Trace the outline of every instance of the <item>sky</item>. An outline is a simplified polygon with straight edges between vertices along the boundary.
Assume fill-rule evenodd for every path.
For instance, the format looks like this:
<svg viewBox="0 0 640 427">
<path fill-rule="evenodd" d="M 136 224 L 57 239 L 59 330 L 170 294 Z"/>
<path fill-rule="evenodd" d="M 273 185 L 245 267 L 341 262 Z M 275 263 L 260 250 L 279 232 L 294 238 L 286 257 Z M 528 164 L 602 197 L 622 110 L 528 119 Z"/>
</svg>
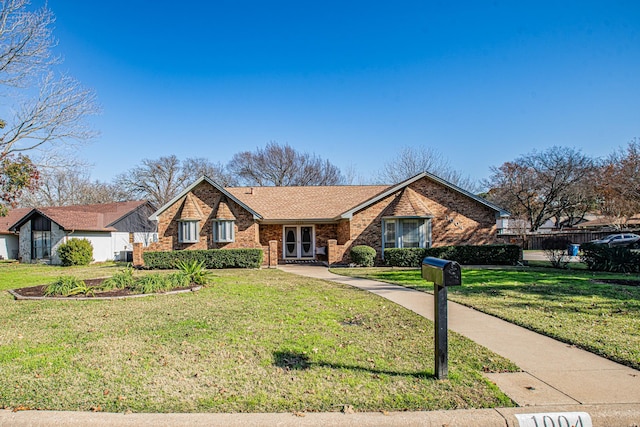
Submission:
<svg viewBox="0 0 640 427">
<path fill-rule="evenodd" d="M 640 135 L 640 3 L 636 1 L 402 1 L 250 1 L 246 0 L 172 1 L 112 0 L 108 1 L 48 0 L 47 4 L 56 17 L 54 33 L 59 43 L 55 51 L 64 57 L 63 70 L 96 91 L 102 113 L 91 120 L 100 136 L 76 153 L 92 165 L 92 178 L 107 182 L 145 159 L 174 154 L 180 158 L 201 157 L 226 164 L 237 152 L 263 147 L 270 141 L 289 144 L 301 152 L 313 153 L 357 174 L 360 182 L 373 182 L 383 166 L 401 147 L 427 147 L 439 151 L 455 169 L 475 180 L 487 179 L 494 167 L 528 153 L 557 145 L 573 147 L 592 157 L 603 157 Z M 34 6 L 44 5 L 44 0 L 31 0 Z"/>
</svg>

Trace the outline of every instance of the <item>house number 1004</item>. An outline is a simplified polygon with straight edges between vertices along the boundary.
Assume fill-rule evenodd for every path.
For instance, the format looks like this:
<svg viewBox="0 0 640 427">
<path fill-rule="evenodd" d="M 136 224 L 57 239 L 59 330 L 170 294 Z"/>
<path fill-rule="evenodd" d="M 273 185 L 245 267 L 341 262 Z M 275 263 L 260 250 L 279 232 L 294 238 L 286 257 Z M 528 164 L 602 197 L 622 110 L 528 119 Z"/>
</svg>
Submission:
<svg viewBox="0 0 640 427">
<path fill-rule="evenodd" d="M 567 412 L 563 413 L 549 413 L 527 414 L 515 414 L 520 427 L 592 427 L 592 423 L 589 414 L 582 412 Z"/>
</svg>

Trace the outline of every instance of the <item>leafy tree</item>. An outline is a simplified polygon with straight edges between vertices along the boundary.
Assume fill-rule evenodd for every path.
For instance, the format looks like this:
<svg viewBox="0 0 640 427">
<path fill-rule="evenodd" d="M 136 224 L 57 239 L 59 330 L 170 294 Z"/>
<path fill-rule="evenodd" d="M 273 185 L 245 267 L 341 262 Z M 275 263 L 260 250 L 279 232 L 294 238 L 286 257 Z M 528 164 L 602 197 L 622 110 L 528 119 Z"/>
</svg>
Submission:
<svg viewBox="0 0 640 427">
<path fill-rule="evenodd" d="M 235 154 L 227 166 L 228 170 L 239 179 L 242 184 L 246 185 L 269 186 L 306 186 L 337 185 L 343 183 L 343 177 L 338 167 L 329 162 L 315 155 L 299 152 L 287 144 L 281 145 L 271 141 L 263 148 L 257 148 L 255 152 L 246 151 Z"/>
<path fill-rule="evenodd" d="M 39 176 L 36 168 L 28 157 L 21 155 L 8 155 L 4 157 L 0 156 L 0 216 L 5 216 L 7 213 L 7 205 L 14 207 L 24 190 L 34 190 Z"/>
<path fill-rule="evenodd" d="M 515 218 L 525 219 L 529 223 L 531 231 L 535 231 L 550 218 L 569 216 L 576 217 L 578 213 L 587 211 L 595 204 L 595 193 L 589 183 L 593 178 L 595 171 L 594 161 L 575 149 L 556 146 L 541 152 L 536 151 L 518 158 L 512 162 L 506 162 L 499 167 L 491 167 L 492 174 L 485 184 L 491 189 L 488 194 L 488 198 L 511 211 Z"/>
<path fill-rule="evenodd" d="M 0 3 L 0 84 L 5 102 L 0 114 L 0 183 L 2 190 L 0 213 L 6 212 L 6 206 L 14 203 L 23 190 L 33 188 L 37 183 L 38 176 L 36 164 L 23 153 L 37 149 L 45 149 L 49 153 L 68 143 L 86 141 L 95 135 L 82 121 L 86 116 L 97 112 L 94 92 L 84 88 L 70 76 L 56 74 L 55 67 L 62 61 L 51 53 L 56 41 L 52 35 L 53 13 L 45 7 L 34 11 L 29 10 L 29 0 L 5 0 Z"/>
<path fill-rule="evenodd" d="M 429 147 L 422 146 L 418 147 L 405 147 L 398 150 L 396 156 L 385 163 L 382 170 L 379 174 L 381 182 L 392 184 L 401 182 L 423 172 L 428 172 L 441 178 L 468 191 L 475 192 L 479 191 L 479 185 L 469 177 L 463 175 L 451 167 L 448 160 L 440 153 L 436 150 Z"/>
</svg>

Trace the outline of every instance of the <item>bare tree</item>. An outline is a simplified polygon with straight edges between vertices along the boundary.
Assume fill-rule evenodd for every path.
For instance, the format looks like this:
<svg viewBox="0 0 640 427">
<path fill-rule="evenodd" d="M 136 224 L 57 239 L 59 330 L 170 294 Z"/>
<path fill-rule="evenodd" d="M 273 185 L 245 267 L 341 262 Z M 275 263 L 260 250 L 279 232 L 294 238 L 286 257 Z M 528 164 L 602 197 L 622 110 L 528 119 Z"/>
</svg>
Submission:
<svg viewBox="0 0 640 427">
<path fill-rule="evenodd" d="M 601 213 L 615 220 L 622 226 L 626 219 L 640 212 L 640 142 L 637 138 L 627 144 L 626 149 L 620 149 L 611 154 L 601 165 L 597 178 L 597 190 L 599 198 L 599 205 Z"/>
<path fill-rule="evenodd" d="M 20 201 L 20 205 L 32 207 L 57 206 L 64 206 L 82 204 L 107 203 L 128 200 L 128 194 L 121 191 L 117 185 L 98 181 L 92 181 L 88 172 L 84 167 L 80 166 L 70 169 L 48 169 L 43 172 L 40 179 L 40 184 L 37 190 L 24 194 Z"/>
<path fill-rule="evenodd" d="M 69 143 L 82 142 L 94 137 L 94 133 L 83 120 L 87 116 L 98 112 L 94 92 L 84 88 L 74 79 L 66 75 L 57 76 L 55 69 L 62 59 L 52 55 L 52 50 L 56 45 L 56 41 L 52 35 L 53 13 L 45 7 L 34 11 L 29 10 L 29 0 L 5 0 L 0 3 L 0 93 L 6 101 L 4 108 L 0 110 L 0 167 L 0 181 L 14 184 L 4 187 L 0 202 L 13 204 L 23 189 L 34 187 L 38 180 L 37 165 L 23 153 L 39 149 L 54 150 Z M 16 165 L 22 173 L 16 174 Z M 0 206 L 0 212 L 7 206 Z"/>
<path fill-rule="evenodd" d="M 185 173 L 180 160 L 174 155 L 152 159 L 143 159 L 142 164 L 131 169 L 128 172 L 118 175 L 115 180 L 115 184 L 133 199 L 143 199 L 147 200 L 157 207 L 163 206 L 173 198 L 188 185 L 191 184 L 189 174 Z"/>
<path fill-rule="evenodd" d="M 307 153 L 300 153 L 288 144 L 281 145 L 271 141 L 264 149 L 260 148 L 253 152 L 246 151 L 235 154 L 227 166 L 228 170 L 240 179 L 241 183 L 247 185 L 270 186 L 303 186 L 334 185 L 343 184 L 343 178 L 339 168 L 328 161 Z"/>
<path fill-rule="evenodd" d="M 382 170 L 379 175 L 381 182 L 388 183 L 398 183 L 410 178 L 423 172 L 428 172 L 464 189 L 471 192 L 478 192 L 481 188 L 474 180 L 453 169 L 443 154 L 430 147 L 421 146 L 419 147 L 405 147 L 399 150 L 396 156 L 385 163 Z"/>
<path fill-rule="evenodd" d="M 492 175 L 484 184 L 491 189 L 488 198 L 511 211 L 515 217 L 525 218 L 531 226 L 530 230 L 535 231 L 550 218 L 571 215 L 575 216 L 576 212 L 589 209 L 595 200 L 595 195 L 588 183 L 594 172 L 594 161 L 577 150 L 563 147 L 553 147 L 541 152 L 534 151 L 511 162 L 507 162 L 499 167 L 491 167 Z"/>
<path fill-rule="evenodd" d="M 181 166 L 189 182 L 193 182 L 202 176 L 206 176 L 214 181 L 224 187 L 237 185 L 238 183 L 236 178 L 227 172 L 225 167 L 221 162 L 213 163 L 209 160 L 204 158 L 188 158 L 183 161 Z"/>
</svg>

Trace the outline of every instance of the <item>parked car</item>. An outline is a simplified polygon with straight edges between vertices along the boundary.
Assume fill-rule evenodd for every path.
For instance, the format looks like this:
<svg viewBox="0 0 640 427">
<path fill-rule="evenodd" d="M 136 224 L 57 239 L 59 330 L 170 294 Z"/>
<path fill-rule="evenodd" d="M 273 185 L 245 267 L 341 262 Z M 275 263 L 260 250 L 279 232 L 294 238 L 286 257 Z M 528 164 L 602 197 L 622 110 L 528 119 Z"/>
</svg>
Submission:
<svg viewBox="0 0 640 427">
<path fill-rule="evenodd" d="M 622 234 L 612 234 L 607 236 L 602 239 L 594 240 L 590 243 L 606 245 L 610 247 L 615 247 L 619 246 L 630 247 L 634 248 L 640 246 L 640 236 L 635 234 L 627 233 Z"/>
</svg>

